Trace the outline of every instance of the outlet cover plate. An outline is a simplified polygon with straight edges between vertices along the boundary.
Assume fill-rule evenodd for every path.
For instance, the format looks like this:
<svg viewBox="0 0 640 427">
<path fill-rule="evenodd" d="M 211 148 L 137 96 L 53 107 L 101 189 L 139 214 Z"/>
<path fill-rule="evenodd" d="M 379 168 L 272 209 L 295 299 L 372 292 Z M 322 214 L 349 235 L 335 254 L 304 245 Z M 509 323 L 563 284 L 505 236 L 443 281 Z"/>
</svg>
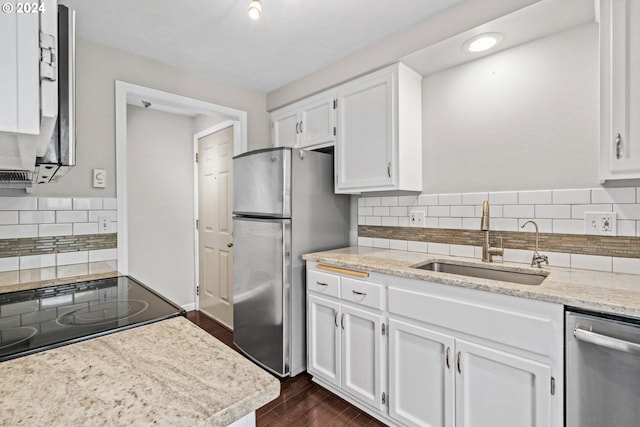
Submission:
<svg viewBox="0 0 640 427">
<path fill-rule="evenodd" d="M 411 211 L 409 217 L 409 226 L 412 227 L 424 227 L 425 221 L 425 212 L 423 211 Z"/>
<path fill-rule="evenodd" d="M 613 212 L 585 212 L 585 234 L 596 235 L 613 236 L 617 236 L 617 213 Z"/>
</svg>

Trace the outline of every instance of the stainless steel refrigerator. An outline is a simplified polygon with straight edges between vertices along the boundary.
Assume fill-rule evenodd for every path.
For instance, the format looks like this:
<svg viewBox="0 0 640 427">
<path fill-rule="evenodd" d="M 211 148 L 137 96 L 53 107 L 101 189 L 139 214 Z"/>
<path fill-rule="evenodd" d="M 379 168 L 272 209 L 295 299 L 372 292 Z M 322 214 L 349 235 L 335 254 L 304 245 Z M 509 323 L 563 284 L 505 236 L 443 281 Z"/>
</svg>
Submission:
<svg viewBox="0 0 640 427">
<path fill-rule="evenodd" d="M 234 206 L 233 231 L 234 239 L 233 284 L 234 342 L 243 353 L 268 370 L 279 376 L 294 376 L 306 369 L 306 304 L 305 265 L 301 257 L 304 253 L 347 246 L 349 235 L 349 196 L 334 194 L 333 156 L 329 154 L 281 147 L 253 151 L 234 157 Z"/>
</svg>

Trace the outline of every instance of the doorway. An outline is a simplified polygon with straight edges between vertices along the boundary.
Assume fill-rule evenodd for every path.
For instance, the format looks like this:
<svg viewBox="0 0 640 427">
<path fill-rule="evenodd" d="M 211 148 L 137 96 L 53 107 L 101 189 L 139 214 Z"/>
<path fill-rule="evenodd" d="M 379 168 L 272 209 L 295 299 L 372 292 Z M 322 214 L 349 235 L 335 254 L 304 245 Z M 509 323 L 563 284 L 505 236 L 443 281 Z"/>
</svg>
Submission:
<svg viewBox="0 0 640 427">
<path fill-rule="evenodd" d="M 232 154 L 239 154 L 247 150 L 247 113 L 242 111 L 120 81 L 116 81 L 116 168 L 118 235 L 118 269 L 120 273 L 127 275 L 131 274 L 130 268 L 131 252 L 137 247 L 132 240 L 143 238 L 151 242 L 159 237 L 163 229 L 160 225 L 149 233 L 131 233 L 128 208 L 129 192 L 128 172 L 136 168 L 144 168 L 144 165 L 128 165 L 127 126 L 127 105 L 140 105 L 140 101 L 144 100 L 152 105 L 150 109 L 155 109 L 170 113 L 190 116 L 223 117 L 238 124 L 234 128 L 234 137 Z M 152 288 L 180 305 L 187 311 L 199 308 L 196 294 L 198 278 L 198 257 L 192 242 L 185 251 L 186 259 L 179 263 L 173 263 L 154 267 L 161 269 L 171 269 L 172 275 L 177 269 L 183 272 L 180 276 L 182 280 L 169 280 L 156 288 L 156 283 L 146 283 Z M 190 234 L 190 241 L 194 239 L 197 214 L 194 203 L 175 204 L 172 208 L 181 208 L 181 215 L 189 215 L 192 219 L 190 229 L 183 234 Z M 163 174 L 169 174 L 172 168 L 193 169 L 193 159 L 189 154 L 184 162 L 169 162 Z M 184 141 L 188 151 L 192 153 L 193 131 Z M 184 192 L 194 193 L 194 187 L 187 182 Z M 150 152 L 162 149 L 154 146 Z M 155 215 L 157 211 L 147 213 Z M 168 223 L 169 228 L 175 226 Z M 198 196 L 193 194 L 194 200 Z"/>
<path fill-rule="evenodd" d="M 199 310 L 233 330 L 233 223 L 231 214 L 233 202 L 233 157 L 234 127 L 233 122 L 205 130 L 194 136 L 194 146 L 196 153 L 197 182 L 196 182 L 198 222 L 197 232 L 198 274 L 198 300 Z"/>
</svg>

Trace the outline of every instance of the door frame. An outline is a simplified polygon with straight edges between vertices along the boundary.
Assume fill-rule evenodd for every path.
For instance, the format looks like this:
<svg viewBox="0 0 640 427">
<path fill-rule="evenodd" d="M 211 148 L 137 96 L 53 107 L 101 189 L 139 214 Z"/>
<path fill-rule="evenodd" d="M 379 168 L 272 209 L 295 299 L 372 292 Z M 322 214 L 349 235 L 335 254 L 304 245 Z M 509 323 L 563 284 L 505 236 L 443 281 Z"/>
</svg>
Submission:
<svg viewBox="0 0 640 427">
<path fill-rule="evenodd" d="M 245 111 L 203 101 L 147 87 L 116 80 L 115 85 L 115 128 L 116 150 L 116 187 L 117 209 L 117 254 L 118 270 L 120 274 L 129 275 L 128 252 L 127 194 L 127 105 L 136 103 L 141 98 L 150 102 L 155 106 L 161 106 L 167 109 L 193 115 L 226 115 L 239 123 L 238 129 L 239 137 L 234 133 L 234 156 L 247 151 L 247 112 Z M 195 309 L 195 304 L 189 304 L 185 309 Z M 196 288 L 195 281 L 192 286 L 194 295 Z M 193 213 L 194 219 L 197 214 Z"/>
<path fill-rule="evenodd" d="M 194 134 L 193 139 L 193 147 L 194 153 L 193 157 L 194 173 L 194 223 L 198 220 L 199 206 L 199 179 L 198 163 L 195 161 L 198 150 L 198 143 L 199 139 L 233 126 L 234 144 L 234 155 L 239 154 L 236 150 L 237 145 L 236 140 L 241 139 L 241 122 L 236 120 L 227 120 Z M 194 227 L 194 241 L 195 281 L 194 293 L 195 309 L 199 311 L 199 296 L 196 291 L 198 286 L 200 286 L 199 277 L 199 230 Z"/>
</svg>

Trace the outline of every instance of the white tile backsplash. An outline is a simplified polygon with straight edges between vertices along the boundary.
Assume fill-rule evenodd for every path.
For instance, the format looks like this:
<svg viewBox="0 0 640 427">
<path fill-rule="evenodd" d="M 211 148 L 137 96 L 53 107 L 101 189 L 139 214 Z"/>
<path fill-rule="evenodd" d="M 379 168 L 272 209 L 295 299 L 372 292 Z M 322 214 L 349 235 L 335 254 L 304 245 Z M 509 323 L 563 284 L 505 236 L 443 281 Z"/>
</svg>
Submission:
<svg viewBox="0 0 640 427">
<path fill-rule="evenodd" d="M 504 205 L 507 204 L 518 204 L 518 192 L 493 192 L 489 194 L 489 200 L 490 204 Z"/>
<path fill-rule="evenodd" d="M 89 251 L 77 251 L 75 252 L 70 252 L 58 253 L 56 261 L 57 265 L 63 265 L 80 264 L 89 262 Z"/>
<path fill-rule="evenodd" d="M 73 235 L 73 228 L 72 224 L 42 224 L 38 226 L 38 237 L 68 236 Z"/>
<path fill-rule="evenodd" d="M 588 189 L 577 189 L 575 190 L 554 190 L 552 193 L 552 204 L 586 204 L 591 203 L 591 191 Z"/>
<path fill-rule="evenodd" d="M 34 197 L 1 197 L 0 210 L 4 211 L 9 210 L 9 211 L 34 210 L 38 210 L 38 198 Z"/>
<path fill-rule="evenodd" d="M 638 200 L 636 196 L 636 189 L 631 187 L 625 188 L 600 188 L 591 190 L 591 203 L 614 203 L 618 204 L 625 203 L 636 203 Z"/>
<path fill-rule="evenodd" d="M 519 204 L 529 204 L 533 205 L 542 204 L 552 204 L 552 191 L 524 191 L 519 193 Z"/>
<path fill-rule="evenodd" d="M 571 254 L 571 268 L 612 272 L 612 257 L 591 255 L 575 254 Z"/>
<path fill-rule="evenodd" d="M 34 224 L 35 225 L 0 225 L 0 239 L 26 238 L 37 237 L 38 233 L 38 226 Z"/>
<path fill-rule="evenodd" d="M 613 272 L 618 273 L 636 274 L 640 274 L 640 259 L 634 258 L 629 258 L 613 257 Z"/>
<path fill-rule="evenodd" d="M 640 187 L 620 188 L 568 189 L 548 190 L 531 190 L 515 192 L 425 194 L 414 196 L 402 196 L 394 197 L 360 197 L 358 201 L 359 224 L 365 217 L 367 225 L 376 225 L 379 221 L 394 226 L 405 227 L 409 226 L 409 214 L 413 211 L 425 211 L 425 228 L 435 228 L 479 230 L 483 200 L 490 200 L 491 226 L 493 230 L 533 232 L 533 227 L 520 228 L 527 220 L 535 220 L 541 233 L 584 234 L 584 212 L 618 212 L 618 236 L 640 237 Z M 550 253 L 550 264 L 556 266 L 611 271 L 615 261 L 620 269 L 632 269 L 627 265 L 634 265 L 633 259 L 621 261 L 617 258 L 576 254 Z M 454 245 L 436 246 L 432 243 L 390 240 L 390 248 L 422 252 L 435 248 L 442 253 L 448 252 L 452 255 L 480 258 L 480 247 Z M 505 260 L 524 260 L 529 263 L 532 251 L 510 250 L 506 252 Z M 374 210 L 375 206 L 390 209 L 382 209 Z"/>
<path fill-rule="evenodd" d="M 38 200 L 38 210 L 70 210 L 73 208 L 72 199 L 70 198 L 59 198 L 43 197 L 39 197 Z"/>
<path fill-rule="evenodd" d="M 460 194 L 442 194 L 438 195 L 438 204 L 441 205 L 458 205 L 462 204 L 462 195 Z"/>
<path fill-rule="evenodd" d="M 99 210 L 103 209 L 103 199 L 101 198 L 73 198 L 73 210 Z"/>
<path fill-rule="evenodd" d="M 19 256 L 19 270 L 38 268 L 48 267 L 52 267 L 56 265 L 56 254 L 48 254 L 44 255 Z"/>
<path fill-rule="evenodd" d="M 439 243 L 433 243 L 429 242 L 428 245 L 428 252 L 430 253 L 444 255 L 449 255 L 450 253 L 450 246 L 449 244 Z"/>
<path fill-rule="evenodd" d="M 376 216 L 389 216 L 390 209 L 388 208 L 390 207 L 374 207 L 373 210 L 373 215 Z"/>
<path fill-rule="evenodd" d="M 19 218 L 19 212 L 17 211 L 0 211 L 0 225 L 13 225 L 18 224 Z"/>
<path fill-rule="evenodd" d="M 0 272 L 3 272 L 17 270 L 19 269 L 19 257 L 3 257 L 5 258 L 0 258 Z"/>
<path fill-rule="evenodd" d="M 571 205 L 535 205 L 535 218 L 563 219 L 567 219 L 571 218 Z"/>
<path fill-rule="evenodd" d="M 383 226 L 387 226 L 398 227 L 399 225 L 399 218 L 397 217 L 393 217 L 389 216 L 387 217 L 382 217 L 381 220 L 381 225 Z"/>
<path fill-rule="evenodd" d="M 19 224 L 40 224 L 55 223 L 56 216 L 55 211 L 19 211 Z"/>
<path fill-rule="evenodd" d="M 80 210 L 76 211 L 56 211 L 56 223 L 68 223 L 85 222 L 89 222 L 88 215 L 88 211 L 83 211 Z"/>
</svg>

